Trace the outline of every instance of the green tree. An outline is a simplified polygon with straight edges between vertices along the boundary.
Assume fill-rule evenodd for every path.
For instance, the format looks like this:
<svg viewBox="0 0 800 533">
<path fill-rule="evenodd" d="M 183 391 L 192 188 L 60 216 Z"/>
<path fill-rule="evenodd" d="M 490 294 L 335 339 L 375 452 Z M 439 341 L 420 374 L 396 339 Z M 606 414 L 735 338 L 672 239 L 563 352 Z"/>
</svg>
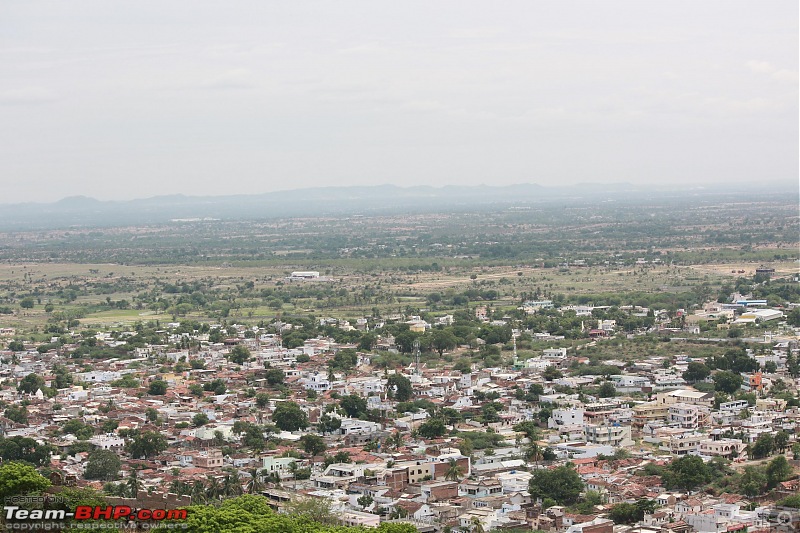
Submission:
<svg viewBox="0 0 800 533">
<path fill-rule="evenodd" d="M 598 396 L 601 398 L 610 398 L 616 396 L 616 389 L 612 381 L 605 381 L 601 386 L 598 391 Z"/>
<path fill-rule="evenodd" d="M 658 506 L 654 500 L 640 499 L 635 504 L 624 503 L 620 503 L 613 506 L 609 513 L 608 517 L 617 524 L 632 524 L 642 520 L 645 514 L 653 513 Z"/>
<path fill-rule="evenodd" d="M 275 368 L 269 368 L 265 374 L 265 378 L 268 384 L 272 386 L 280 385 L 284 383 L 285 379 L 285 374 L 282 370 Z"/>
<path fill-rule="evenodd" d="M 769 462 L 766 468 L 767 484 L 769 488 L 774 488 L 779 483 L 788 479 L 792 476 L 793 470 L 791 466 L 784 455 L 778 455 Z"/>
<path fill-rule="evenodd" d="M 561 466 L 551 470 L 547 469 L 535 470 L 529 482 L 529 492 L 534 499 L 540 499 L 551 498 L 560 504 L 565 505 L 572 505 L 578 501 L 580 494 L 584 487 L 583 482 L 572 464 L 568 463 L 567 465 Z"/>
<path fill-rule="evenodd" d="M 18 436 L 6 438 L 0 437 L 0 458 L 4 462 L 8 462 L 17 461 L 29 463 L 35 466 L 43 466 L 50 463 L 51 455 L 55 451 L 54 447 L 48 444 L 39 444 L 33 438 Z"/>
<path fill-rule="evenodd" d="M 249 349 L 242 345 L 236 345 L 231 351 L 229 355 L 230 361 L 234 363 L 239 365 L 243 365 L 250 360 L 251 355 Z"/>
<path fill-rule="evenodd" d="M 125 444 L 125 450 L 135 458 L 150 458 L 164 451 L 167 447 L 167 442 L 166 437 L 159 433 L 154 431 L 147 431 L 137 434 L 129 441 Z"/>
<path fill-rule="evenodd" d="M 445 480 L 452 481 L 460 481 L 464 474 L 463 469 L 458 463 L 456 459 L 452 458 L 448 460 L 448 464 L 447 469 L 445 475 Z"/>
<path fill-rule="evenodd" d="M 23 393 L 34 394 L 40 389 L 45 390 L 45 381 L 40 375 L 32 373 L 24 377 L 19 383 L 17 388 L 19 392 Z"/>
<path fill-rule="evenodd" d="M 525 421 L 517 424 L 513 426 L 514 431 L 524 433 L 527 438 L 532 442 L 538 440 L 540 437 L 540 431 L 538 426 L 535 422 L 531 421 Z"/>
<path fill-rule="evenodd" d="M 263 393 L 259 393 L 255 396 L 256 404 L 257 406 L 262 409 L 266 408 L 269 404 L 270 400 L 270 396 L 268 394 L 261 392 Z"/>
<path fill-rule="evenodd" d="M 743 382 L 743 379 L 741 375 L 730 371 L 717 371 L 712 377 L 716 391 L 725 392 L 729 394 L 732 394 L 740 390 Z"/>
<path fill-rule="evenodd" d="M 789 440 L 789 436 L 787 432 L 782 429 L 775 434 L 774 439 L 774 443 L 775 447 L 779 453 L 783 454 L 787 448 Z"/>
<path fill-rule="evenodd" d="M 15 462 L 4 462 L 0 467 L 0 498 L 4 499 L 8 497 L 40 492 L 50 486 L 50 481 L 36 471 L 34 467 L 23 463 Z"/>
<path fill-rule="evenodd" d="M 5 418 L 13 421 L 19 424 L 28 425 L 28 414 L 26 406 L 22 405 L 10 405 L 5 409 L 4 414 Z"/>
<path fill-rule="evenodd" d="M 450 329 L 436 329 L 431 334 L 431 347 L 434 349 L 442 356 L 444 351 L 452 349 L 457 345 L 457 338 Z"/>
<path fill-rule="evenodd" d="M 200 412 L 193 416 L 192 422 L 195 427 L 201 427 L 209 422 L 209 417 L 204 413 Z"/>
<path fill-rule="evenodd" d="M 371 505 L 374 501 L 374 500 L 371 495 L 366 494 L 359 497 L 357 500 L 358 505 L 362 507 L 362 509 L 365 509 Z"/>
<path fill-rule="evenodd" d="M 308 427 L 308 415 L 301 409 L 299 405 L 293 402 L 286 401 L 278 403 L 272 416 L 272 420 L 279 429 L 286 431 L 295 431 Z"/>
<path fill-rule="evenodd" d="M 552 381 L 556 379 L 560 379 L 563 375 L 561 371 L 554 366 L 548 366 L 542 374 L 543 378 L 548 381 Z"/>
<path fill-rule="evenodd" d="M 158 380 L 151 381 L 148 388 L 148 394 L 155 396 L 162 396 L 166 394 L 168 387 L 167 383 L 160 379 L 156 379 Z"/>
<path fill-rule="evenodd" d="M 687 367 L 687 369 L 682 375 L 683 379 L 691 383 L 705 380 L 710 375 L 711 371 L 704 363 L 698 362 L 690 362 Z"/>
<path fill-rule="evenodd" d="M 773 435 L 768 433 L 761 433 L 751 448 L 751 453 L 753 458 L 758 459 L 764 458 L 769 456 L 775 451 L 775 441 Z"/>
<path fill-rule="evenodd" d="M 352 418 L 359 418 L 367 415 L 367 400 L 357 395 L 349 395 L 341 398 L 340 401 L 340 405 L 347 415 Z"/>
<path fill-rule="evenodd" d="M 89 453 L 84 474 L 85 479 L 96 479 L 109 481 L 117 478 L 121 467 L 121 462 L 119 456 L 114 452 L 110 450 L 96 449 Z"/>
<path fill-rule="evenodd" d="M 8 349 L 13 352 L 17 352 L 24 351 L 25 347 L 22 341 L 18 340 L 13 340 L 8 343 Z"/>
<path fill-rule="evenodd" d="M 711 480 L 711 474 L 708 467 L 699 456 L 687 455 L 672 461 L 664 474 L 663 479 L 664 485 L 668 488 L 677 488 L 685 490 L 693 490 Z"/>
<path fill-rule="evenodd" d="M 317 424 L 318 431 L 324 435 L 327 434 L 332 433 L 337 430 L 341 427 L 341 419 L 337 417 L 330 415 L 326 413 L 321 416 Z"/>
<path fill-rule="evenodd" d="M 320 436 L 313 434 L 307 434 L 300 438 L 300 442 L 305 452 L 312 456 L 316 456 L 321 454 L 328 448 L 324 441 Z"/>
<path fill-rule="evenodd" d="M 746 466 L 739 480 L 739 491 L 743 494 L 749 497 L 754 497 L 764 493 L 767 483 L 767 477 L 764 469 L 756 466 Z"/>
<path fill-rule="evenodd" d="M 399 402 L 404 402 L 409 400 L 413 395 L 413 389 L 410 380 L 406 377 L 404 375 L 395 373 L 389 376 L 387 380 L 387 395 Z"/>
<path fill-rule="evenodd" d="M 419 435 L 427 439 L 432 439 L 440 437 L 446 432 L 446 427 L 443 421 L 438 417 L 436 418 L 431 418 L 419 426 L 418 431 Z"/>
<path fill-rule="evenodd" d="M 294 498 L 286 504 L 285 510 L 292 514 L 307 518 L 319 524 L 328 525 L 335 525 L 338 521 L 336 515 L 333 513 L 330 500 L 323 498 L 302 497 L 298 498 Z"/>
</svg>

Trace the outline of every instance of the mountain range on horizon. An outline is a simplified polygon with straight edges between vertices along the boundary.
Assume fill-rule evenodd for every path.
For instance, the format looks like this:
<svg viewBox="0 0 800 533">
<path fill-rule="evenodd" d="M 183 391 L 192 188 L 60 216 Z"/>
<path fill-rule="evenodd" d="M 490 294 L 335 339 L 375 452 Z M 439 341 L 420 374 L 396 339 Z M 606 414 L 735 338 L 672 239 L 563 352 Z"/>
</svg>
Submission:
<svg viewBox="0 0 800 533">
<path fill-rule="evenodd" d="M 395 185 L 353 186 L 336 186 L 286 190 L 254 194 L 240 194 L 213 196 L 198 196 L 174 194 L 127 200 L 102 200 L 80 195 L 67 197 L 52 203 L 31 202 L 0 205 L 0 230 L 47 229 L 78 226 L 89 227 L 95 226 L 104 227 L 137 224 L 156 224 L 178 219 L 214 219 L 231 220 L 305 216 L 323 216 L 355 214 L 391 214 L 454 210 L 476 208 L 523 206 L 554 202 L 640 201 L 646 198 L 676 201 L 688 194 L 748 196 L 798 191 L 787 184 L 776 184 L 765 189 L 763 184 L 743 184 L 696 187 L 656 187 L 622 183 L 605 184 L 591 183 L 560 187 L 549 187 L 531 183 L 498 186 L 488 185 L 468 186 L 448 185 L 440 187 L 426 186 L 402 187 Z"/>
</svg>

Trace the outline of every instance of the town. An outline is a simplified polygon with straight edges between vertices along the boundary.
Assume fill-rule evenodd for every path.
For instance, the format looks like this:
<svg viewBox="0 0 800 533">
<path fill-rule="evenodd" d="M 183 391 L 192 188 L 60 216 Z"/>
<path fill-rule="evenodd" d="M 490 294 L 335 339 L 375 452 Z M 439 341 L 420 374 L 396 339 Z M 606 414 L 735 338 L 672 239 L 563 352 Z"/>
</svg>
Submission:
<svg viewBox="0 0 800 533">
<path fill-rule="evenodd" d="M 486 532 L 490 530 L 601 533 L 768 532 L 798 526 L 800 386 L 800 310 L 796 273 L 753 265 L 729 273 L 736 282 L 690 309 L 647 307 L 633 301 L 610 305 L 578 304 L 542 294 L 521 295 L 503 307 L 490 289 L 428 294 L 423 307 L 344 318 L 341 314 L 288 314 L 257 323 L 182 319 L 166 314 L 115 326 L 93 327 L 61 315 L 34 338 L 11 326 L 2 328 L 0 456 L 8 467 L 20 461 L 39 470 L 40 490 L 114 503 L 172 509 L 212 504 L 257 494 L 278 513 L 308 514 L 318 522 L 371 528 L 384 524 L 408 524 L 420 531 Z M 304 269 L 270 283 L 279 290 L 329 286 L 342 280 Z M 21 309 L 52 315 L 43 301 L 21 301 Z M 640 261 L 619 269 L 663 268 Z"/>
</svg>

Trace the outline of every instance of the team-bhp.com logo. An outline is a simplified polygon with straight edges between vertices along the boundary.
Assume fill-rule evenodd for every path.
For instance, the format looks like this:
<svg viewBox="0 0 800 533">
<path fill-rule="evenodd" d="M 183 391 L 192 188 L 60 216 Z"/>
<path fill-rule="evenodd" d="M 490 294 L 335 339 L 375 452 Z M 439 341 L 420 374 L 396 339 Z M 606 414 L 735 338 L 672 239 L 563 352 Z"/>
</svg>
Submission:
<svg viewBox="0 0 800 533">
<path fill-rule="evenodd" d="M 184 528 L 187 524 L 179 522 L 187 518 L 187 509 L 136 509 L 126 505 L 112 506 L 77 506 L 74 511 L 47 509 L 23 509 L 18 506 L 6 505 L 4 511 L 5 525 L 6 529 L 50 529 L 56 524 L 77 529 L 115 529 L 124 524 L 126 529 L 148 529 L 152 527 L 169 528 Z M 164 521 L 178 521 L 178 522 L 162 523 Z"/>
</svg>

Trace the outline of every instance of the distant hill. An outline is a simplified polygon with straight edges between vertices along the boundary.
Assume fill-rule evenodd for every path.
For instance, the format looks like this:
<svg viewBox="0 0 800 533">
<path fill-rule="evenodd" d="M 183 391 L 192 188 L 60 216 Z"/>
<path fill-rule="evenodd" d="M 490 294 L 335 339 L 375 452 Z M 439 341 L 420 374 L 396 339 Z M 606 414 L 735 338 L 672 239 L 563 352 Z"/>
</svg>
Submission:
<svg viewBox="0 0 800 533">
<path fill-rule="evenodd" d="M 751 198 L 753 194 L 777 193 L 774 188 L 768 191 L 745 186 L 704 189 L 671 188 L 667 185 L 660 190 L 647 186 L 638 186 L 626 183 L 589 184 L 566 187 L 546 187 L 534 184 L 522 184 L 506 186 L 426 186 L 404 187 L 390 185 L 308 188 L 249 195 L 203 196 L 171 195 L 125 201 L 101 201 L 85 196 L 72 196 L 53 203 L 32 203 L 0 205 L 0 229 L 11 230 L 81 227 L 102 227 L 164 223 L 177 219 L 209 218 L 229 220 L 326 215 L 412 213 L 472 209 L 481 210 L 535 205 L 545 202 L 598 202 L 610 200 L 634 202 L 657 198 L 667 201 L 679 201 L 687 195 L 712 195 Z M 785 186 L 786 192 L 792 192 L 791 186 Z"/>
</svg>

